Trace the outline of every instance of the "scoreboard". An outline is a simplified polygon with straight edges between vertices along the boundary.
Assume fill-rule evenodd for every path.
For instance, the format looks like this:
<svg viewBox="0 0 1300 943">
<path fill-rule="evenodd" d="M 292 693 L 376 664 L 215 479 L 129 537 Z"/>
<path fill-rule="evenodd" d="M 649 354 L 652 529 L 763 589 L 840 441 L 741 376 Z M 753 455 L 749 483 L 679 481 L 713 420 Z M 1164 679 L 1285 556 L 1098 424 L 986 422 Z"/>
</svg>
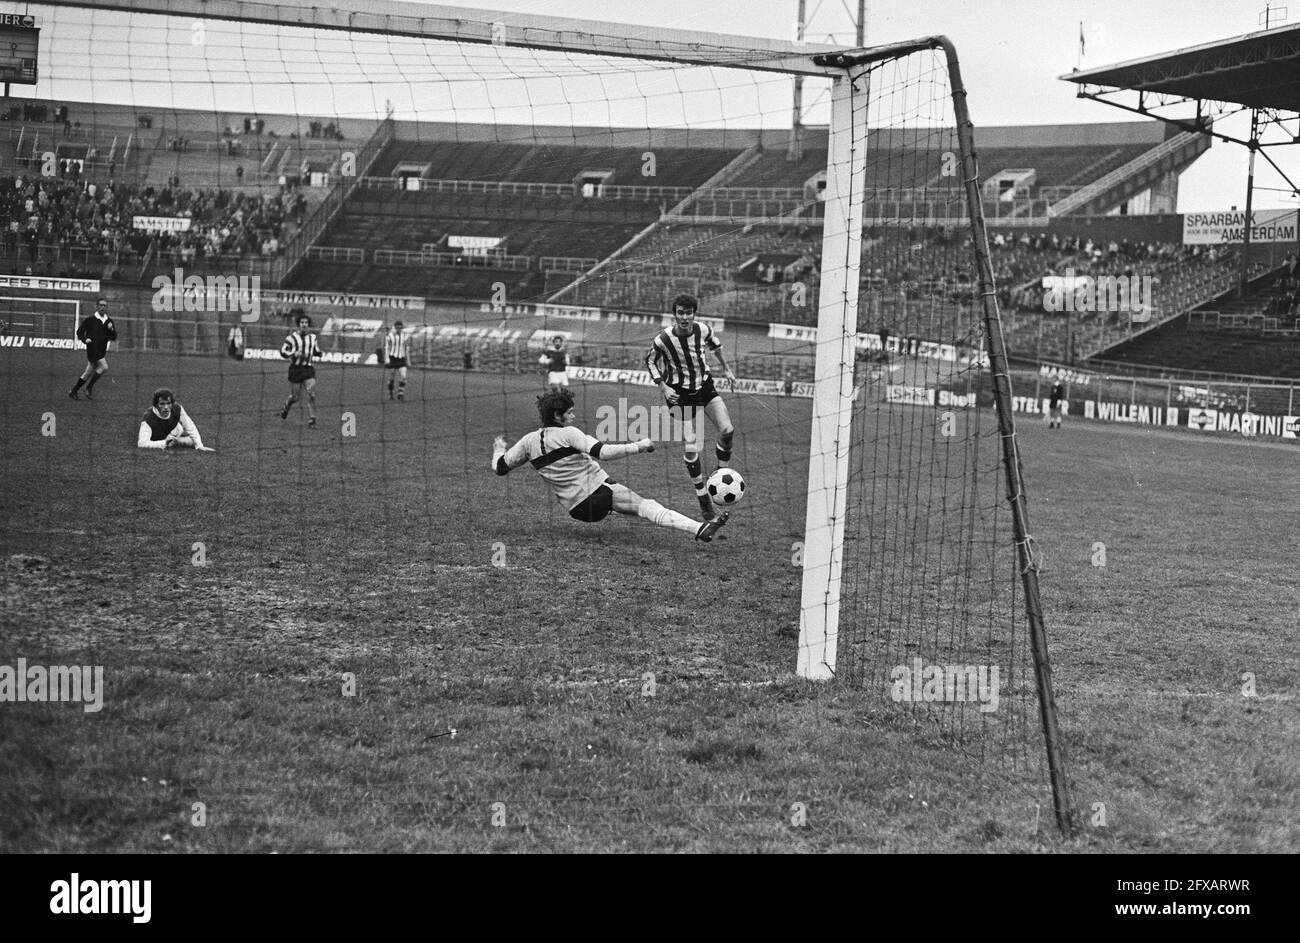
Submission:
<svg viewBox="0 0 1300 943">
<path fill-rule="evenodd" d="M 39 40 L 39 22 L 36 17 L 22 14 L 2 13 L 0 17 L 0 81 L 9 84 L 37 84 L 37 64 Z"/>
</svg>

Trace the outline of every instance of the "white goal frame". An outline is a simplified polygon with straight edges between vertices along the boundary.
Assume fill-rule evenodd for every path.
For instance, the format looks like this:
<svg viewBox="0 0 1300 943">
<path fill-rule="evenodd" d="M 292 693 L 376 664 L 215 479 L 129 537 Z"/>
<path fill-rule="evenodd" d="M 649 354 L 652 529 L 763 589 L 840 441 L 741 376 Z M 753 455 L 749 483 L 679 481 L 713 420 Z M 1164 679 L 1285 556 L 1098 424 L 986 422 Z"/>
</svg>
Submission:
<svg viewBox="0 0 1300 943">
<path fill-rule="evenodd" d="M 76 340 L 76 333 L 81 321 L 81 307 L 82 301 L 78 299 L 28 296 L 13 296 L 0 293 L 0 319 L 9 329 L 22 326 L 14 323 L 8 315 L 7 305 L 13 302 L 27 302 L 37 305 L 72 305 L 73 315 L 71 335 Z"/>
</svg>

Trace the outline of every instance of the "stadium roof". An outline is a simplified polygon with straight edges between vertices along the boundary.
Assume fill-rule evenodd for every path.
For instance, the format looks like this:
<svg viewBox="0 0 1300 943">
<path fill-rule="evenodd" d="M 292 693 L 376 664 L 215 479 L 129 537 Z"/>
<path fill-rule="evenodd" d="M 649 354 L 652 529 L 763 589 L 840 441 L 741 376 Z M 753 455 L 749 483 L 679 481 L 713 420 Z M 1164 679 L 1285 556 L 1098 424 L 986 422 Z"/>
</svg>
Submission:
<svg viewBox="0 0 1300 943">
<path fill-rule="evenodd" d="M 1084 91 L 1085 85 L 1174 96 L 1183 100 L 1230 103 L 1252 108 L 1270 108 L 1300 113 L 1300 24 L 1292 24 L 1246 35 L 1103 67 L 1073 72 L 1062 76 L 1063 80 L 1081 85 L 1080 94 L 1086 97 L 1098 97 Z"/>
</svg>

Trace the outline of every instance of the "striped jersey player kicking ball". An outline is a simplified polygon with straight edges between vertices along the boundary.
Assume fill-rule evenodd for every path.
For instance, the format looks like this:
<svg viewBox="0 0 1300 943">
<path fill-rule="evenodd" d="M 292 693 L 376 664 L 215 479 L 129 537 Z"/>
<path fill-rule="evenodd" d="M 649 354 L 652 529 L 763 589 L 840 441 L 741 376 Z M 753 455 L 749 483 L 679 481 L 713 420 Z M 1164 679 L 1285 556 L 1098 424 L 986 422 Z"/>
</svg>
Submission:
<svg viewBox="0 0 1300 943">
<path fill-rule="evenodd" d="M 717 430 L 716 457 L 720 467 L 727 465 L 731 458 L 734 428 L 725 404 L 717 392 L 705 357 L 710 350 L 714 353 L 734 393 L 736 378 L 723 357 L 722 344 L 710 326 L 696 321 L 698 301 L 690 294 L 680 294 L 673 299 L 673 323 L 656 335 L 645 361 L 650 377 L 657 384 L 669 407 L 680 407 L 685 434 L 684 462 L 693 484 L 703 515 L 707 519 L 713 516 L 712 503 L 706 491 L 706 482 L 701 459 L 702 438 L 697 411 L 701 408 Z"/>
<path fill-rule="evenodd" d="M 643 518 L 658 526 L 673 528 L 693 535 L 696 540 L 708 542 L 728 520 L 727 512 L 699 523 L 650 499 L 643 498 L 627 487 L 612 480 L 595 459 L 614 459 L 655 450 L 649 438 L 623 444 L 604 443 L 586 434 L 575 425 L 576 417 L 572 395 L 566 391 L 551 391 L 538 397 L 537 404 L 542 427 L 526 435 L 509 448 L 505 436 L 498 436 L 494 442 L 491 469 L 500 476 L 528 462 L 548 482 L 559 501 L 574 519 L 586 523 L 595 523 L 604 519 L 610 511 Z"/>
</svg>

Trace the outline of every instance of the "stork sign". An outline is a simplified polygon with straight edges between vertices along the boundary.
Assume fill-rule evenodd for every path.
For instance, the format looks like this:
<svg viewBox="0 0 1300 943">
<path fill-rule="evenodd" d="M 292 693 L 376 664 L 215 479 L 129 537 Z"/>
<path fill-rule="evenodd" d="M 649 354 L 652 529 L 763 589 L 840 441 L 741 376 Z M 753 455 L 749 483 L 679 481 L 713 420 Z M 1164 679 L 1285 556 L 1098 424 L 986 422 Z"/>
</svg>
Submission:
<svg viewBox="0 0 1300 943">
<path fill-rule="evenodd" d="M 0 15 L 0 80 L 7 84 L 37 84 L 37 65 L 40 29 L 38 19 L 32 15 L 4 13 Z"/>
</svg>

